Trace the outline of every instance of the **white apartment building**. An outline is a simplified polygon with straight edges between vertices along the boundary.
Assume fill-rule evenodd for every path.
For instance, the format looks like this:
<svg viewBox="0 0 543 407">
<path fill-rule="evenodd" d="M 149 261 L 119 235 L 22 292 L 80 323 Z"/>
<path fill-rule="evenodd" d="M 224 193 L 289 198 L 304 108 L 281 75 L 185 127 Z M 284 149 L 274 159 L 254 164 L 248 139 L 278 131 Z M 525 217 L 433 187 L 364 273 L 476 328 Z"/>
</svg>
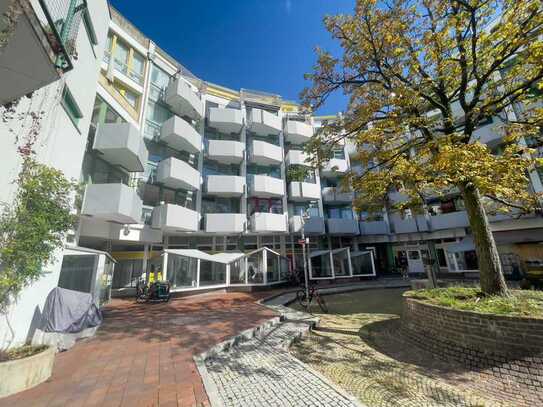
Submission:
<svg viewBox="0 0 543 407">
<path fill-rule="evenodd" d="M 77 51 L 77 60 L 61 46 L 46 48 L 51 36 L 39 37 L 52 19 L 44 18 L 39 1 L 31 1 L 25 15 L 0 58 L 0 67 L 12 62 L 9 71 L 33 80 L 18 79 L 2 71 L 0 77 L 0 98 L 3 103 L 34 91 L 32 98 L 23 98 L 16 111 L 45 110 L 38 135 L 37 158 L 85 184 L 78 229 L 68 238 L 67 247 L 45 276 L 24 292 L 9 316 L 15 329 L 0 324 L 0 345 L 21 343 L 32 337 L 33 323 L 49 291 L 66 280 L 63 273 L 87 271 L 96 285 L 112 286 L 116 295 L 129 295 L 140 278 L 161 278 L 171 280 L 173 292 L 194 292 L 215 289 L 251 289 L 285 282 L 289 270 L 302 268 L 300 237 L 302 226 L 308 239 L 309 275 L 312 280 L 357 279 L 395 272 L 395 257 L 406 255 L 411 273 L 424 272 L 423 258 L 428 256 L 428 240 L 435 243 L 442 272 L 467 272 L 476 268 L 466 215 L 457 196 L 429 202 L 426 215 L 384 212 L 378 217 L 355 213 L 353 206 L 354 193 L 340 188 L 340 176 L 357 166 L 352 144 L 337 148 L 331 161 L 317 171 L 309 167 L 303 147 L 323 123 L 335 117 L 313 117 L 302 112 L 297 104 L 275 95 L 246 89 L 234 90 L 199 79 L 103 1 L 72 0 L 64 2 L 49 0 L 53 6 L 70 5 L 81 14 L 71 43 Z M 492 224 L 505 260 L 543 258 L 539 243 L 543 240 L 541 219 L 495 217 Z M 28 120 L 0 123 L 1 144 L 0 201 L 9 202 L 19 164 L 13 126 L 20 135 L 32 124 Z M 499 147 L 490 122 L 478 130 L 482 139 Z M 541 190 L 541 176 L 532 173 L 533 190 Z M 72 256 L 83 253 L 94 257 L 94 261 Z M 116 261 L 112 282 L 109 271 Z M 397 192 L 391 198 L 402 199 Z"/>
</svg>

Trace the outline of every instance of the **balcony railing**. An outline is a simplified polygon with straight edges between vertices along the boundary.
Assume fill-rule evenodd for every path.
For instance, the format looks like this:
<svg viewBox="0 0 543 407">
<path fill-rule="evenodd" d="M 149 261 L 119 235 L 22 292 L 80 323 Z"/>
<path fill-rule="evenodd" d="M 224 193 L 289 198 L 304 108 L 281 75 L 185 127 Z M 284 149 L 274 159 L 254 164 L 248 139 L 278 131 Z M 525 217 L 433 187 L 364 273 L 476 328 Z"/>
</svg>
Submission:
<svg viewBox="0 0 543 407">
<path fill-rule="evenodd" d="M 74 67 L 70 57 L 76 53 L 76 41 L 83 13 L 87 8 L 87 0 L 38 0 L 44 15 L 38 17 L 42 23 L 44 31 L 51 46 L 57 57 L 56 65 L 65 72 L 70 70 Z"/>
</svg>

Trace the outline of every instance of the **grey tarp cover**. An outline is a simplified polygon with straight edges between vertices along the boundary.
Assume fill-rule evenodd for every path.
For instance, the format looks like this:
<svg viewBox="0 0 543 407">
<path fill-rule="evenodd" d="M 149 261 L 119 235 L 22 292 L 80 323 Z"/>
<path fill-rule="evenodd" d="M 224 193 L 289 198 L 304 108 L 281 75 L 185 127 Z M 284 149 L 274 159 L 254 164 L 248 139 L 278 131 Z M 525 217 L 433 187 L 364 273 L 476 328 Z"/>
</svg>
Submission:
<svg viewBox="0 0 543 407">
<path fill-rule="evenodd" d="M 95 327 L 101 324 L 102 320 L 102 316 L 98 307 L 94 302 L 91 294 L 56 287 L 49 293 L 43 310 L 41 330 L 47 332 L 77 333 L 87 328 Z"/>
</svg>

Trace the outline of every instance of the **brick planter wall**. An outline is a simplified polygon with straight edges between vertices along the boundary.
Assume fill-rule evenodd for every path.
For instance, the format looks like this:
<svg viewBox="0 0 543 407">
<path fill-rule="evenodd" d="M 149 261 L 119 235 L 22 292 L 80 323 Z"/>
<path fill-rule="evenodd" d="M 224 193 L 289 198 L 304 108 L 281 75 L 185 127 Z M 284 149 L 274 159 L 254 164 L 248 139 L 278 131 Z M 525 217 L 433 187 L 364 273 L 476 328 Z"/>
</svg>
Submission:
<svg viewBox="0 0 543 407">
<path fill-rule="evenodd" d="M 408 339 L 421 347 L 430 351 L 442 359 L 455 361 L 478 373 L 481 380 L 475 381 L 471 384 L 474 388 L 484 392 L 490 392 L 495 397 L 516 406 L 526 406 L 543 405 L 543 319 L 490 315 L 467 311 L 459 311 L 428 304 L 412 298 L 404 297 L 402 324 L 402 331 Z"/>
</svg>

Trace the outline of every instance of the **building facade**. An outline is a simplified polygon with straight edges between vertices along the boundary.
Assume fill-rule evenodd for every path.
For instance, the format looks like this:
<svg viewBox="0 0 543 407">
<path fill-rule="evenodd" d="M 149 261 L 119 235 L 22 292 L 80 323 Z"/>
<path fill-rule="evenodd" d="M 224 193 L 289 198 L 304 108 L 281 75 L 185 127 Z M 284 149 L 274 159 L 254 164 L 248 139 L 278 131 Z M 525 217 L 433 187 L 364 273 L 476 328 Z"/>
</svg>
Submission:
<svg viewBox="0 0 543 407">
<path fill-rule="evenodd" d="M 132 293 L 138 279 L 170 279 L 174 291 L 194 291 L 230 287 L 238 289 L 282 283 L 288 278 L 288 271 L 303 269 L 302 228 L 306 237 L 309 275 L 312 280 L 356 279 L 397 272 L 398 258 L 406 257 L 410 273 L 425 273 L 425 260 L 434 246 L 441 271 L 449 273 L 472 272 L 478 268 L 465 211 L 457 194 L 429 201 L 424 214 L 384 211 L 381 215 L 356 213 L 353 207 L 354 193 L 340 186 L 341 175 L 358 168 L 355 146 L 348 144 L 336 147 L 331 160 L 317 171 L 309 166 L 304 146 L 326 121 L 335 118 L 306 115 L 298 105 L 273 94 L 244 89 L 232 90 L 196 77 L 104 1 L 81 2 L 87 11 L 71 24 L 80 27 L 75 37 L 78 58 L 69 58 L 68 46 L 34 51 L 45 60 L 33 63 L 37 72 L 23 72 L 26 76 L 42 72 L 41 65 L 54 64 L 54 72 L 37 78 L 32 85 L 11 89 L 2 98 L 11 100 L 34 91 L 33 96 L 20 102 L 15 112 L 34 110 L 50 99 L 51 107 L 40 130 L 38 159 L 62 170 L 68 177 L 78 179 L 83 186 L 79 225 L 66 243 L 109 254 L 116 262 L 112 285 L 117 295 Z M 543 224 L 542 218 L 495 216 L 491 221 L 505 265 L 511 267 L 522 259 L 542 258 Z M 52 271 L 22 294 L 20 301 L 26 308 L 12 310 L 18 322 L 15 344 L 31 337 L 32 314 L 40 309 L 49 290 L 58 284 L 63 256 L 60 252 Z M 0 173 L 4 203 L 9 201 L 19 166 L 11 121 L 0 127 L 2 151 L 11 152 Z M 492 120 L 477 131 L 481 141 L 499 149 L 497 123 Z M 0 58 L 11 60 L 21 45 L 13 40 Z M 542 191 L 540 173 L 530 174 L 534 191 Z M 401 192 L 391 194 L 391 201 L 402 199 Z M 45 46 L 40 36 L 34 45 Z M 23 23 L 40 23 L 31 17 Z M 51 49 L 64 52 L 59 57 Z M 38 9 L 38 2 L 27 4 Z"/>
</svg>

